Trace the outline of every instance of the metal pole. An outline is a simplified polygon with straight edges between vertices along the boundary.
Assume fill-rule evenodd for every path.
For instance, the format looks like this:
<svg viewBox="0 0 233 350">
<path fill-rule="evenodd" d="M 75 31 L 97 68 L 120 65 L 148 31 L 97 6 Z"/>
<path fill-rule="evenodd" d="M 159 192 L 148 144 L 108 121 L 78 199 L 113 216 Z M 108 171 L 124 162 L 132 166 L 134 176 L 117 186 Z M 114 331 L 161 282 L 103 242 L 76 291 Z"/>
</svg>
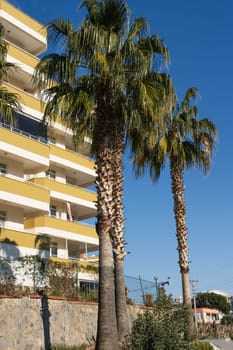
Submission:
<svg viewBox="0 0 233 350">
<path fill-rule="evenodd" d="M 87 242 L 85 242 L 85 251 L 86 261 L 88 259 L 88 255 Z"/>
<path fill-rule="evenodd" d="M 140 286 L 142 291 L 143 303 L 145 303 L 145 296 L 143 287 L 141 277 L 139 274 L 139 278 Z"/>
<path fill-rule="evenodd" d="M 156 301 L 158 299 L 159 295 L 159 289 L 158 282 L 158 278 L 156 275 L 154 278 L 155 282 L 156 296 Z"/>
<path fill-rule="evenodd" d="M 190 281 L 192 285 L 193 302 L 194 304 L 194 312 L 195 326 L 197 332 L 198 329 L 198 324 L 197 315 L 196 300 L 196 289 L 195 291 L 196 284 L 200 281 L 196 280 L 192 280 Z"/>
</svg>

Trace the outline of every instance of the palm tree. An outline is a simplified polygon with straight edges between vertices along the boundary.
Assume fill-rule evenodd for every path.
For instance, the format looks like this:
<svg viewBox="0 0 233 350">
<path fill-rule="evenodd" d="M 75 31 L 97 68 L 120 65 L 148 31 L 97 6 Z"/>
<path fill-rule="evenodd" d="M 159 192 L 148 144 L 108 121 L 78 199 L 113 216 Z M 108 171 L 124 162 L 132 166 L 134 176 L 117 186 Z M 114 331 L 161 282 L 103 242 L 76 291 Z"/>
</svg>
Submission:
<svg viewBox="0 0 233 350">
<path fill-rule="evenodd" d="M 168 52 L 162 41 L 155 35 L 145 37 L 147 22 L 142 18 L 137 18 L 129 28 L 130 17 L 128 8 L 123 0 L 104 0 L 100 2 L 93 0 L 85 0 L 81 6 L 87 8 L 87 14 L 81 26 L 76 31 L 70 21 L 60 19 L 50 22 L 47 26 L 49 39 L 56 43 L 61 39 L 62 47 L 61 54 L 51 54 L 42 59 L 37 68 L 35 78 L 41 87 L 50 84 L 45 92 L 49 101 L 45 110 L 45 118 L 55 118 L 59 114 L 63 121 L 77 134 L 80 140 L 85 135 L 92 136 L 92 152 L 95 158 L 97 175 L 96 179 L 97 197 L 97 222 L 96 227 L 99 238 L 99 305 L 96 349 L 119 349 L 118 339 L 122 340 L 128 329 L 126 318 L 126 301 L 123 276 L 124 239 L 123 237 L 124 225 L 122 199 L 123 194 L 122 185 L 123 178 L 122 157 L 124 150 L 124 142 L 129 130 L 137 125 L 142 127 L 144 119 L 158 120 L 160 114 L 158 107 L 163 100 L 165 87 L 164 82 L 170 83 L 166 74 L 155 74 L 152 69 L 156 57 L 168 60 Z M 116 279 L 116 295 L 114 283 L 114 269 L 115 265 Z M 116 304 L 118 319 L 116 319 Z M 113 250 L 115 259 L 114 265 Z"/>
<path fill-rule="evenodd" d="M 18 95 L 10 92 L 4 87 L 0 85 L 0 113 L 1 115 L 0 120 L 9 124 L 16 124 L 16 113 L 21 109 L 20 105 L 20 101 Z M 7 55 L 8 47 L 7 43 L 4 38 L 5 29 L 0 22 L 0 83 L 7 79 L 8 76 L 13 72 L 12 70 L 16 68 L 14 64 L 7 62 Z"/>
<path fill-rule="evenodd" d="M 165 164 L 167 158 L 170 162 L 170 169 L 171 183 L 174 205 L 174 211 L 176 226 L 176 234 L 178 245 L 179 264 L 180 268 L 182 282 L 183 300 L 184 305 L 187 309 L 187 320 L 186 339 L 190 340 L 193 334 L 193 320 L 189 281 L 189 268 L 188 245 L 187 240 L 188 232 L 186 222 L 186 208 L 184 196 L 184 186 L 183 171 L 191 167 L 197 167 L 202 169 L 206 173 L 210 168 L 211 161 L 214 145 L 215 145 L 217 132 L 214 124 L 208 118 L 197 120 L 197 115 L 198 111 L 196 106 L 191 104 L 191 100 L 195 98 L 197 94 L 197 88 L 190 88 L 187 91 L 181 105 L 176 104 L 173 108 L 171 114 L 166 115 L 166 127 L 161 133 L 158 141 L 152 147 L 148 146 L 148 141 L 153 135 L 153 129 L 144 134 L 144 147 L 135 150 L 134 164 L 137 177 L 141 175 L 145 172 L 146 168 L 149 168 L 150 174 L 153 180 L 158 179 L 161 170 Z"/>
</svg>

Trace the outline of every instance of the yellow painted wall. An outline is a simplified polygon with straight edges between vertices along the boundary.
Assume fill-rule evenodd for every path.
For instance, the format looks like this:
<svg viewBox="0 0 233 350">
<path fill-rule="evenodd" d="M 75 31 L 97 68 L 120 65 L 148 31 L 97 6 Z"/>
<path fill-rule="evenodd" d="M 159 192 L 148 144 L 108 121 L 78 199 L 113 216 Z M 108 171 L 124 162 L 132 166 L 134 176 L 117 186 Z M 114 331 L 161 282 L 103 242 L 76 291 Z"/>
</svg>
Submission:
<svg viewBox="0 0 233 350">
<path fill-rule="evenodd" d="M 25 224 L 25 229 L 30 229 L 36 227 L 47 227 L 53 229 L 60 230 L 65 232 L 84 235 L 89 236 L 94 238 L 98 238 L 96 232 L 95 228 L 87 225 L 81 224 L 74 222 L 67 221 L 47 216 L 42 216 L 34 218 L 26 219 L 25 218 L 24 226 Z"/>
<path fill-rule="evenodd" d="M 73 162 L 79 164 L 92 170 L 94 170 L 94 161 L 93 161 L 74 152 L 70 152 L 72 151 L 62 149 L 53 145 L 50 145 L 51 150 L 51 154 L 61 158 L 63 158 L 71 162 Z"/>
<path fill-rule="evenodd" d="M 49 146 L 45 144 L 39 143 L 39 142 L 22 135 L 19 134 L 10 130 L 4 128 L 0 128 L 0 140 L 4 142 L 8 143 L 22 149 L 26 150 L 44 157 L 49 158 Z"/>
<path fill-rule="evenodd" d="M 0 190 L 22 196 L 31 199 L 37 200 L 42 202 L 49 203 L 50 198 L 50 194 L 48 189 L 42 188 L 27 182 L 26 183 L 5 177 L 1 177 L 0 186 Z"/>
<path fill-rule="evenodd" d="M 35 235 L 23 232 L 16 231 L 2 228 L 0 228 L 0 242 L 3 243 L 13 244 L 13 241 L 16 245 L 16 247 L 19 246 L 28 247 L 26 248 L 31 248 L 36 249 L 34 248 L 39 248 L 39 244 L 40 242 L 39 240 L 36 245 L 36 239 L 37 236 Z"/>
<path fill-rule="evenodd" d="M 40 33 L 42 35 L 46 38 L 46 33 L 45 29 L 42 29 L 42 25 L 38 22 L 26 14 L 22 12 L 18 9 L 10 4 L 6 1 L 4 0 L 0 0 L 0 9 L 1 9 L 10 14 L 11 16 L 16 18 L 23 23 L 29 27 L 33 30 Z"/>
<path fill-rule="evenodd" d="M 35 57 L 24 51 L 11 44 L 9 44 L 8 49 L 8 54 L 18 60 L 29 66 L 34 69 L 37 64 L 38 64 L 39 61 L 40 60 Z"/>
<path fill-rule="evenodd" d="M 35 178 L 30 180 L 30 182 L 49 188 L 51 190 L 75 197 L 88 201 L 92 202 L 96 202 L 97 198 L 97 195 L 84 189 L 79 188 L 68 184 L 64 184 L 56 181 L 45 178 Z"/>
<path fill-rule="evenodd" d="M 2 84 L 2 86 L 6 88 L 9 92 L 14 93 L 15 93 L 19 96 L 20 100 L 21 103 L 39 112 L 43 113 L 45 104 L 43 103 L 38 99 L 27 93 L 26 93 L 22 90 L 16 88 L 10 85 L 6 84 Z"/>
</svg>

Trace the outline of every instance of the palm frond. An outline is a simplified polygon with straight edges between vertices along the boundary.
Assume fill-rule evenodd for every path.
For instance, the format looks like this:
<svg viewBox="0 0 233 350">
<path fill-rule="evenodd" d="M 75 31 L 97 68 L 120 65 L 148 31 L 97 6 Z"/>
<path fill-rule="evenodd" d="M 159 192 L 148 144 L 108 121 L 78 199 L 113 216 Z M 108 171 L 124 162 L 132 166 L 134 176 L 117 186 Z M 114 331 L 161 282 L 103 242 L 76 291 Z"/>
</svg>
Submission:
<svg viewBox="0 0 233 350">
<path fill-rule="evenodd" d="M 52 86 L 59 83 L 68 82 L 71 84 L 75 84 L 76 74 L 76 68 L 70 60 L 69 57 L 57 54 L 49 54 L 40 60 L 40 61 L 36 67 L 33 79 L 34 84 L 37 84 L 38 88 L 43 89 L 47 86 Z"/>
<path fill-rule="evenodd" d="M 185 112 L 190 105 L 190 103 L 191 101 L 196 99 L 198 95 L 198 89 L 195 87 L 194 87 L 187 89 L 187 90 L 185 94 L 184 98 L 181 104 L 181 110 Z"/>
<path fill-rule="evenodd" d="M 126 41 L 130 41 L 132 40 L 136 42 L 137 41 L 142 37 L 143 33 L 147 31 L 148 29 L 148 24 L 145 18 L 143 17 L 137 17 L 134 21 L 129 29 L 127 36 L 128 37 L 124 40 Z"/>
<path fill-rule="evenodd" d="M 47 28 L 48 41 L 52 43 L 55 47 L 56 46 L 60 43 L 59 47 L 62 51 L 66 48 L 68 37 L 72 35 L 73 32 L 74 34 L 74 29 L 73 25 L 71 21 L 59 18 L 49 22 L 45 25 L 46 30 Z"/>
<path fill-rule="evenodd" d="M 21 111 L 20 99 L 18 95 L 14 93 L 9 92 L 6 88 L 2 87 L 0 89 L 0 105 L 1 121 L 3 121 L 11 125 L 16 125 L 16 117 L 18 112 Z"/>
</svg>

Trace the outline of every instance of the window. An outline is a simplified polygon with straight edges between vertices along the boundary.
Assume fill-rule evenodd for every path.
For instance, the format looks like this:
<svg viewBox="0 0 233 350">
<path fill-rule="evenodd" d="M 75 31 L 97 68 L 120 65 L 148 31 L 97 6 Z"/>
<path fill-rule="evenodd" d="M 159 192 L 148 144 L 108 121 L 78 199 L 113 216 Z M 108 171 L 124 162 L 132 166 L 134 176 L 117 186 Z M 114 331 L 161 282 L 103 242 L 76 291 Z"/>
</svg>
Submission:
<svg viewBox="0 0 233 350">
<path fill-rule="evenodd" d="M 51 245 L 50 250 L 51 256 L 53 256 L 57 257 L 57 242 L 52 242 Z"/>
<path fill-rule="evenodd" d="M 97 291 L 98 289 L 98 283 L 91 281 L 81 281 L 83 280 L 79 281 L 79 285 L 80 291 L 85 292 L 83 293 L 88 294 L 94 291 Z"/>
<path fill-rule="evenodd" d="M 52 179 L 56 179 L 56 171 L 52 169 L 48 169 L 45 173 L 48 178 Z"/>
<path fill-rule="evenodd" d="M 77 247 L 73 246 L 72 247 L 68 247 L 68 255 L 69 259 L 76 259 L 76 261 L 79 257 L 77 249 L 78 249 Z"/>
<path fill-rule="evenodd" d="M 7 173 L 7 165 L 3 163 L 0 163 L 0 175 L 5 176 Z"/>
<path fill-rule="evenodd" d="M 57 207 L 53 205 L 51 205 L 50 208 L 50 216 L 52 217 L 56 217 L 57 211 Z"/>
<path fill-rule="evenodd" d="M 92 297 L 92 298 L 98 298 L 98 283 L 93 281 L 79 281 L 79 288 L 80 292 L 82 292 L 86 297 L 87 298 L 91 293 Z M 95 299 L 91 299 L 93 300 Z"/>
<path fill-rule="evenodd" d="M 28 116 L 29 115 L 18 114 L 17 119 L 17 128 L 27 135 L 33 135 L 41 139 L 47 140 L 47 125 L 44 124 L 39 121 L 37 121 Z"/>
<path fill-rule="evenodd" d="M 0 227 L 4 227 L 5 226 L 6 216 L 6 212 L 4 211 L 0 211 Z"/>
</svg>

